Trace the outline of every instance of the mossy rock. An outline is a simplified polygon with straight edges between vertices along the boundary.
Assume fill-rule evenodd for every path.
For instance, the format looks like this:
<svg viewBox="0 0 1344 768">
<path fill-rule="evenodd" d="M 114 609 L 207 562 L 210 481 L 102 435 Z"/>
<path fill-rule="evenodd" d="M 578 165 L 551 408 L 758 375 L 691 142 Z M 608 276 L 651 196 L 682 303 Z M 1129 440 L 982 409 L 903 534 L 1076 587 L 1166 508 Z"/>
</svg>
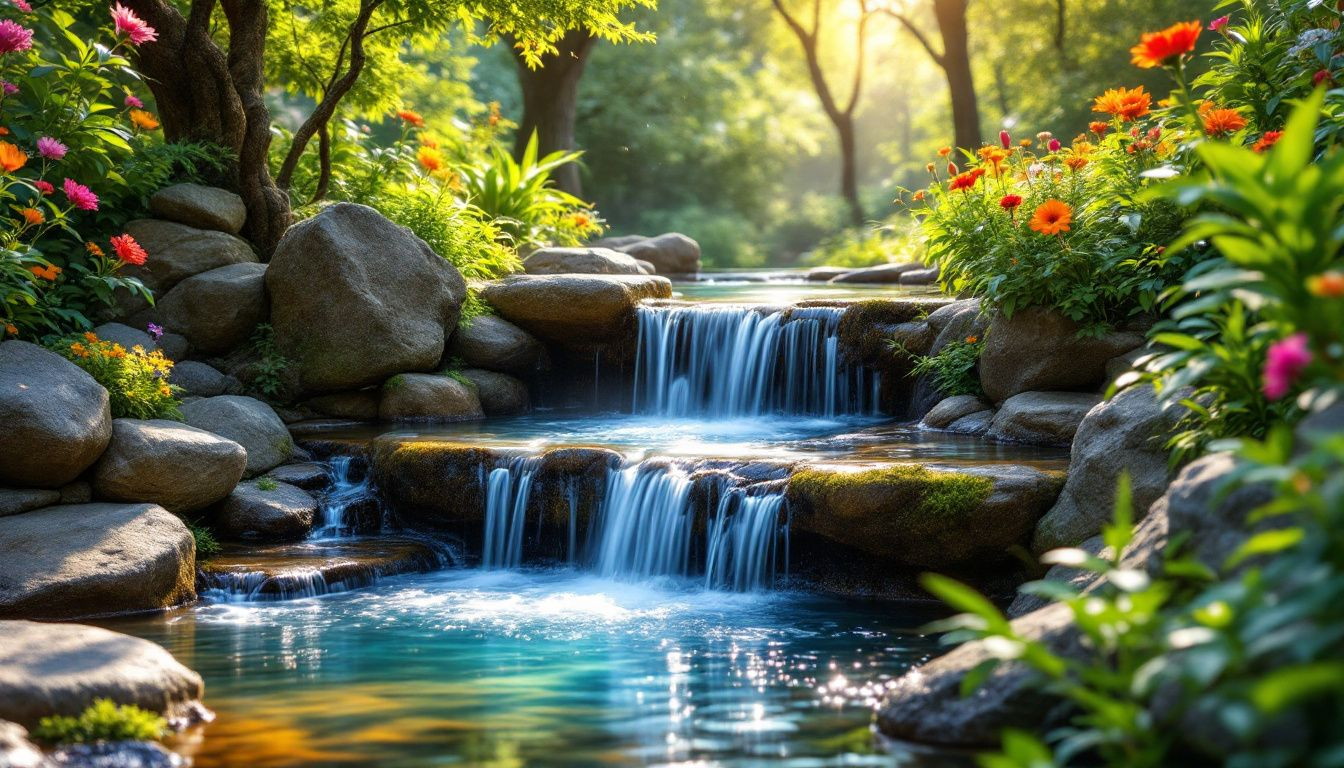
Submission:
<svg viewBox="0 0 1344 768">
<path fill-rule="evenodd" d="M 552 449 L 541 457 L 531 496 L 529 514 L 540 514 L 545 525 L 568 528 L 571 503 L 574 507 L 578 530 L 586 531 L 590 520 L 604 496 L 608 473 L 620 465 L 622 458 L 618 452 L 600 448 L 573 447 Z"/>
<path fill-rule="evenodd" d="M 504 458 L 498 452 L 462 443 L 430 440 L 378 439 L 371 446 L 372 477 L 384 500 L 398 517 L 409 527 L 432 530 L 460 530 L 464 525 L 481 523 L 484 519 L 485 501 L 485 475 Z"/>
<path fill-rule="evenodd" d="M 920 465 L 897 465 L 861 471 L 827 468 L 808 468 L 793 475 L 787 491 L 795 528 L 884 559 L 895 566 L 906 568 L 951 568 L 974 563 L 988 565 L 1007 561 L 1012 550 L 1025 544 L 1038 519 L 1046 512 L 1057 496 L 1063 479 L 1022 466 L 998 466 L 952 470 L 931 469 Z"/>
<path fill-rule="evenodd" d="M 940 298 L 913 298 L 909 299 L 873 299 L 857 302 L 847 307 L 841 319 L 838 332 L 842 348 L 847 358 L 853 362 L 878 367 L 885 367 L 901 361 L 901 356 L 890 349 L 888 343 L 896 326 L 917 321 L 950 302 Z"/>
</svg>

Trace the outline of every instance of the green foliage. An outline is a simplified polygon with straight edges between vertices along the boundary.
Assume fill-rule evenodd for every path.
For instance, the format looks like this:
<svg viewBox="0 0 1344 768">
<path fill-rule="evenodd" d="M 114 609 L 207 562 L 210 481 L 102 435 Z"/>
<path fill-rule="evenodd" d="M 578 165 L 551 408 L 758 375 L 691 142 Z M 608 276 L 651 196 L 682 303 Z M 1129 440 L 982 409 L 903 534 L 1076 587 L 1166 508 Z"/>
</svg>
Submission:
<svg viewBox="0 0 1344 768">
<path fill-rule="evenodd" d="M 53 349 L 87 372 L 109 392 L 112 418 L 163 419 L 182 420 L 177 388 L 167 382 L 174 363 L 159 350 L 147 351 L 138 345 L 129 350 L 118 344 L 100 339 L 90 331 L 81 336 L 62 339 L 53 345 Z"/>
<path fill-rule="evenodd" d="M 993 482 L 987 478 L 960 472 L 933 471 L 922 465 L 898 465 L 856 472 L 805 470 L 794 473 L 790 478 L 790 492 L 814 499 L 830 500 L 823 505 L 831 510 L 843 506 L 843 500 L 879 494 L 904 501 L 899 507 L 901 513 L 925 519 L 929 525 L 965 519 L 976 511 L 993 490 Z"/>
<path fill-rule="evenodd" d="M 1187 457 L 1215 438 L 1264 435 L 1274 422 L 1295 420 L 1303 412 L 1329 404 L 1339 395 L 1344 374 L 1344 233 L 1340 226 L 1344 201 L 1344 152 L 1333 151 L 1314 163 L 1314 139 L 1323 96 L 1319 93 L 1298 106 L 1280 142 L 1266 154 L 1210 142 L 1198 148 L 1206 171 L 1164 192 L 1183 205 L 1203 207 L 1171 250 L 1176 252 L 1211 245 L 1214 253 L 1169 292 L 1173 319 L 1159 327 L 1152 340 L 1169 349 L 1140 362 L 1164 399 L 1183 402 L 1192 413 L 1172 444 Z M 1281 392 L 1270 386 L 1265 366 L 1273 348 L 1296 334 L 1305 334 L 1311 360 Z"/>
<path fill-rule="evenodd" d="M 184 521 L 192 536 L 195 544 L 196 558 L 198 562 L 208 559 L 222 552 L 222 547 L 211 529 L 203 524 L 196 522 Z"/>
<path fill-rule="evenodd" d="M 908 227 L 900 228 L 890 225 L 870 230 L 849 231 L 824 239 L 805 261 L 811 265 L 855 268 L 873 266 L 888 263 L 906 263 L 918 260 L 919 245 L 912 230 Z"/>
<path fill-rule="evenodd" d="M 273 327 L 268 323 L 258 325 L 250 340 L 252 351 L 256 357 L 254 368 L 255 373 L 250 382 L 250 390 L 266 398 L 275 398 L 284 392 L 283 372 L 289 367 L 289 361 L 279 350 L 275 341 Z"/>
<path fill-rule="evenodd" d="M 118 705 L 108 699 L 97 699 L 77 717 L 57 716 L 43 717 L 32 734 L 36 740 L 52 744 L 66 744 L 102 741 L 120 741 L 129 740 L 156 741 L 163 738 L 168 729 L 166 720 L 156 713 L 141 709 L 133 705 Z"/>
<path fill-rule="evenodd" d="M 378 197 L 371 202 L 389 219 L 409 229 L 428 244 L 435 252 L 449 261 L 469 280 L 485 280 L 497 278 L 521 270 L 521 263 L 515 251 L 503 242 L 501 230 L 480 208 L 453 197 L 447 189 L 422 188 Z"/>
<path fill-rule="evenodd" d="M 270 477 L 261 477 L 256 482 L 256 487 L 262 491 L 275 491 L 279 486 L 278 482 L 274 479 Z"/>
<path fill-rule="evenodd" d="M 984 393 L 980 383 L 977 367 L 984 343 L 982 339 L 973 336 L 950 342 L 934 356 L 923 356 L 911 353 L 893 339 L 889 341 L 891 349 L 914 360 L 914 364 L 910 372 L 910 376 L 930 376 L 939 393 L 944 397 L 967 395 L 983 397 Z"/>
</svg>

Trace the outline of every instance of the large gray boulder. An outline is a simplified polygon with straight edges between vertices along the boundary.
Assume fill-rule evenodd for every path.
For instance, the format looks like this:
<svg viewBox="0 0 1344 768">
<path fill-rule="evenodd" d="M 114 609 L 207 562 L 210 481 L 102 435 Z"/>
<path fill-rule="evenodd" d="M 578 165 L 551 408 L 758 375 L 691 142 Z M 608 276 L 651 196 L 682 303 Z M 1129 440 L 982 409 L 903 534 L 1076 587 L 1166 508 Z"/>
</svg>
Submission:
<svg viewBox="0 0 1344 768">
<path fill-rule="evenodd" d="M 217 268 L 185 279 L 163 296 L 158 305 L 159 314 L 164 326 L 183 335 L 195 349 L 208 354 L 222 353 L 244 344 L 254 332 L 257 325 L 265 321 L 269 312 L 265 283 L 266 265 L 255 263 L 240 263 Z"/>
<path fill-rule="evenodd" d="M 213 526 L 223 538 L 235 540 L 274 542 L 300 540 L 311 530 L 318 513 L 318 503 L 313 496 L 301 488 L 281 482 L 259 485 L 256 480 L 239 484 L 213 511 Z"/>
<path fill-rule="evenodd" d="M 679 233 L 669 233 L 650 238 L 646 238 L 623 244 L 606 246 L 627 254 L 635 259 L 652 264 L 659 275 L 698 273 L 700 268 L 701 249 L 698 243 L 691 238 Z"/>
<path fill-rule="evenodd" d="M 145 265 L 124 267 L 123 274 L 141 279 L 156 296 L 162 296 L 183 280 L 194 275 L 231 264 L 257 262 L 258 258 L 245 240 L 227 233 L 200 229 L 175 222 L 150 219 L 129 222 L 124 229 L 149 253 Z M 123 307 L 127 316 L 148 305 L 141 300 L 131 302 Z"/>
<path fill-rule="evenodd" d="M 0 616 L 14 618 L 65 619 L 158 609 L 194 600 L 195 549 L 192 535 L 179 518 L 156 505 L 95 503 L 54 506 L 0 519 Z"/>
<path fill-rule="evenodd" d="M 569 248 L 552 247 L 536 250 L 523 261 L 525 273 L 534 275 L 557 274 L 621 274 L 636 275 L 645 273 L 635 258 L 624 253 L 606 248 L 580 247 Z"/>
<path fill-rule="evenodd" d="M 1138 332 L 1118 331 L 1099 338 L 1079 338 L 1077 323 L 1056 312 L 1038 308 L 1017 311 L 1010 317 L 996 315 L 987 334 L 979 365 L 982 386 L 989 400 L 1000 403 L 1017 394 L 1032 391 L 1082 391 L 1100 388 L 1104 382 L 1108 362 L 1137 348 L 1145 342 L 1144 334 Z"/>
<path fill-rule="evenodd" d="M 187 396 L 210 397 L 227 394 L 236 394 L 242 391 L 242 383 L 236 378 L 226 374 L 203 362 L 189 360 L 176 363 L 169 375 L 169 383 L 181 388 Z"/>
<path fill-rule="evenodd" d="M 933 429 L 946 429 L 956 422 L 968 416 L 990 410 L 992 408 L 980 398 L 973 395 L 960 395 L 947 398 L 939 402 L 922 420 L 921 425 Z"/>
<path fill-rule="evenodd" d="M 474 385 L 460 381 L 446 374 L 402 374 L 387 381 L 383 386 L 378 415 L 385 420 L 463 421 L 484 418 L 484 413 Z"/>
<path fill-rule="evenodd" d="M 73 481 L 106 450 L 112 432 L 109 394 L 89 374 L 59 355 L 28 342 L 14 340 L 0 343 L 0 458 L 0 485 L 29 488 L 57 488 Z"/>
<path fill-rule="evenodd" d="M 1042 690 L 1032 670 L 1019 662 L 1001 664 L 968 698 L 961 695 L 962 680 L 973 670 L 994 657 L 988 644 L 980 640 L 964 643 L 955 649 L 905 673 L 889 689 L 876 717 L 879 730 L 889 737 L 935 746 L 981 749 L 1001 747 L 1001 731 L 1008 727 L 1039 732 L 1059 700 Z M 1077 631 L 1071 623 L 1072 611 L 1063 604 L 1050 606 L 1013 620 L 1013 628 L 1025 637 L 1042 642 L 1057 655 L 1079 656 L 1084 652 Z"/>
<path fill-rule="evenodd" d="M 1028 392 L 1013 396 L 1004 402 L 994 418 L 987 436 L 995 440 L 1062 447 L 1070 445 L 1083 419 L 1089 411 L 1101 401 L 1100 394 L 1070 392 Z"/>
<path fill-rule="evenodd" d="M 156 643 L 92 626 L 0 620 L 0 718 L 34 728 L 42 718 L 54 715 L 77 716 L 97 699 L 104 698 L 121 705 L 133 705 L 178 720 L 195 720 L 205 688 L 200 676 L 178 662 L 168 651 Z"/>
<path fill-rule="evenodd" d="M 254 398 L 236 395 L 226 395 L 199 399 L 185 403 L 180 409 L 187 424 L 228 439 L 242 446 L 247 453 L 245 477 L 256 476 L 289 460 L 294 451 L 294 442 L 285 424 L 270 406 Z"/>
<path fill-rule="evenodd" d="M 296 368 L 301 389 L 314 394 L 355 389 L 380 382 L 400 372 L 431 370 L 441 359 L 448 334 L 455 327 L 466 292 L 465 281 L 454 267 L 409 230 L 394 223 L 368 206 L 341 203 L 291 227 L 277 247 L 265 276 L 272 303 L 272 322 L 277 346 Z"/>
<path fill-rule="evenodd" d="M 115 419 L 112 425 L 112 439 L 108 448 L 94 468 L 94 490 L 97 497 L 116 501 L 152 502 L 178 514 L 193 512 L 207 507 L 228 495 L 242 477 L 247 465 L 247 453 L 242 445 L 202 429 L 167 420 Z"/>
<path fill-rule="evenodd" d="M 520 414 L 529 410 L 530 406 L 529 390 L 525 383 L 511 375 L 480 369 L 465 369 L 460 374 L 475 386 L 482 409 L 487 416 L 500 416 Z"/>
<path fill-rule="evenodd" d="M 941 307 L 929 314 L 926 321 L 936 336 L 928 351 L 928 355 L 935 355 L 953 341 L 963 341 L 972 337 L 983 339 L 990 320 L 981 312 L 981 303 L 979 299 L 969 299 L 954 302 Z"/>
<path fill-rule="evenodd" d="M 883 264 L 870 267 L 855 269 L 840 274 L 831 279 L 830 283 L 868 283 L 891 284 L 899 283 L 905 274 L 926 269 L 921 263 L 904 263 L 902 264 Z"/>
<path fill-rule="evenodd" d="M 303 403 L 304 407 L 329 418 L 360 420 L 376 420 L 379 416 L 381 393 L 379 389 L 364 389 L 355 391 L 332 393 L 312 398 Z"/>
<path fill-rule="evenodd" d="M 61 492 L 53 489 L 18 489 L 0 488 L 0 517 L 22 513 L 35 509 L 59 503 L 61 499 Z"/>
<path fill-rule="evenodd" d="M 483 297 L 506 319 L 542 339 L 568 346 L 580 346 L 606 343 L 627 337 L 635 323 L 636 307 L 643 299 L 672 297 L 671 284 L 665 277 L 616 275 L 550 275 L 546 276 L 515 276 L 490 284 L 483 292 Z"/>
<path fill-rule="evenodd" d="M 235 235 L 240 234 L 248 213 L 242 197 L 226 190 L 189 183 L 182 183 L 159 190 L 150 198 L 150 210 L 157 217 L 205 230 L 215 230 Z"/>
<path fill-rule="evenodd" d="M 130 350 L 137 345 L 150 352 L 159 346 L 146 331 L 120 323 L 110 322 L 94 327 L 93 332 L 102 340 L 122 345 L 125 349 Z"/>
<path fill-rule="evenodd" d="M 546 351 L 536 338 L 512 323 L 494 315 L 485 315 L 474 318 L 464 327 L 459 327 L 453 335 L 448 347 L 448 356 L 460 358 L 467 366 L 517 375 L 526 375 L 534 372 L 545 363 Z"/>
<path fill-rule="evenodd" d="M 1112 518 L 1116 486 L 1121 474 L 1128 471 L 1131 479 L 1135 514 L 1138 518 L 1163 494 L 1174 475 L 1166 442 L 1184 412 L 1178 408 L 1164 409 L 1149 384 L 1130 388 L 1091 409 L 1081 423 L 1074 438 L 1068 479 L 1057 503 L 1038 525 L 1032 548 L 1038 552 L 1061 547 L 1071 547 L 1099 533 Z"/>
</svg>

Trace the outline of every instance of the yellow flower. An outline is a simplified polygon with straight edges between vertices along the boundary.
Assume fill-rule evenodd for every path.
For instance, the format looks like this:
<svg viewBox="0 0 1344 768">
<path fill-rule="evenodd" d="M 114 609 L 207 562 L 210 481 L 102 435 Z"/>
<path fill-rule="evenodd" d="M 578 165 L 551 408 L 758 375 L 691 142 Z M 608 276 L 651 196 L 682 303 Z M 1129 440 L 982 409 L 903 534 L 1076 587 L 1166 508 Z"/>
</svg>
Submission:
<svg viewBox="0 0 1344 768">
<path fill-rule="evenodd" d="M 82 343 L 76 342 L 70 345 L 70 351 L 77 356 L 82 358 L 86 358 L 89 356 L 89 352 L 85 346 Z"/>
<path fill-rule="evenodd" d="M 84 333 L 83 336 L 87 341 L 91 343 L 95 343 L 99 342 L 99 337 L 93 332 L 89 331 Z"/>
<path fill-rule="evenodd" d="M 417 152 L 417 161 L 427 172 L 434 173 L 443 170 L 444 166 L 444 158 L 441 152 L 435 148 L 427 146 L 421 146 Z"/>
</svg>

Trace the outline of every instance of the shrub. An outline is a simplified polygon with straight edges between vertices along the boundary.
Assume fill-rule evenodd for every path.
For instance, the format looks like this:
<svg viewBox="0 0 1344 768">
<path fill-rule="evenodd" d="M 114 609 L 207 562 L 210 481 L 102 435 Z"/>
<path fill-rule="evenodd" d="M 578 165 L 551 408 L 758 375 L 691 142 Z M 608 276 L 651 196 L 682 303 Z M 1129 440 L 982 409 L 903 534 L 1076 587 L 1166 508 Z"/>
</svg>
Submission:
<svg viewBox="0 0 1344 768">
<path fill-rule="evenodd" d="M 971 335 L 965 339 L 950 342 L 934 356 L 923 356 L 911 353 L 894 340 L 889 342 L 892 349 L 912 359 L 914 364 L 910 372 L 911 376 L 930 376 L 942 397 L 968 395 L 983 397 L 984 393 L 980 383 L 977 367 L 983 348 L 983 340 Z"/>
<path fill-rule="evenodd" d="M 222 547 L 211 529 L 202 524 L 188 521 L 186 525 L 192 536 L 195 544 L 196 556 L 197 561 L 208 559 L 222 552 Z"/>
<path fill-rule="evenodd" d="M 55 345 L 55 350 L 87 372 L 108 391 L 113 418 L 166 419 L 182 420 L 176 388 L 167 382 L 173 363 L 159 350 L 147 351 L 138 345 L 128 350 L 120 344 L 100 339 L 93 332 L 85 332 L 82 336 L 64 339 Z"/>
<path fill-rule="evenodd" d="M 167 733 L 167 722 L 159 715 L 132 705 L 118 705 L 107 699 L 95 699 L 93 703 L 77 717 L 53 716 L 42 718 L 32 735 L 39 741 L 55 744 L 81 743 L 99 741 L 122 741 L 126 740 L 157 741 Z"/>
<path fill-rule="evenodd" d="M 250 340 L 252 351 L 256 358 L 253 368 L 253 374 L 248 386 L 252 392 L 265 398 L 272 399 L 282 394 L 284 388 L 283 373 L 289 364 L 288 359 L 282 355 L 275 341 L 273 327 L 268 323 L 262 323 L 257 326 Z"/>
<path fill-rule="evenodd" d="M 262 477 L 257 480 L 256 485 L 259 490 L 264 491 L 273 491 L 278 489 L 279 485 L 277 481 L 270 477 Z"/>
</svg>

